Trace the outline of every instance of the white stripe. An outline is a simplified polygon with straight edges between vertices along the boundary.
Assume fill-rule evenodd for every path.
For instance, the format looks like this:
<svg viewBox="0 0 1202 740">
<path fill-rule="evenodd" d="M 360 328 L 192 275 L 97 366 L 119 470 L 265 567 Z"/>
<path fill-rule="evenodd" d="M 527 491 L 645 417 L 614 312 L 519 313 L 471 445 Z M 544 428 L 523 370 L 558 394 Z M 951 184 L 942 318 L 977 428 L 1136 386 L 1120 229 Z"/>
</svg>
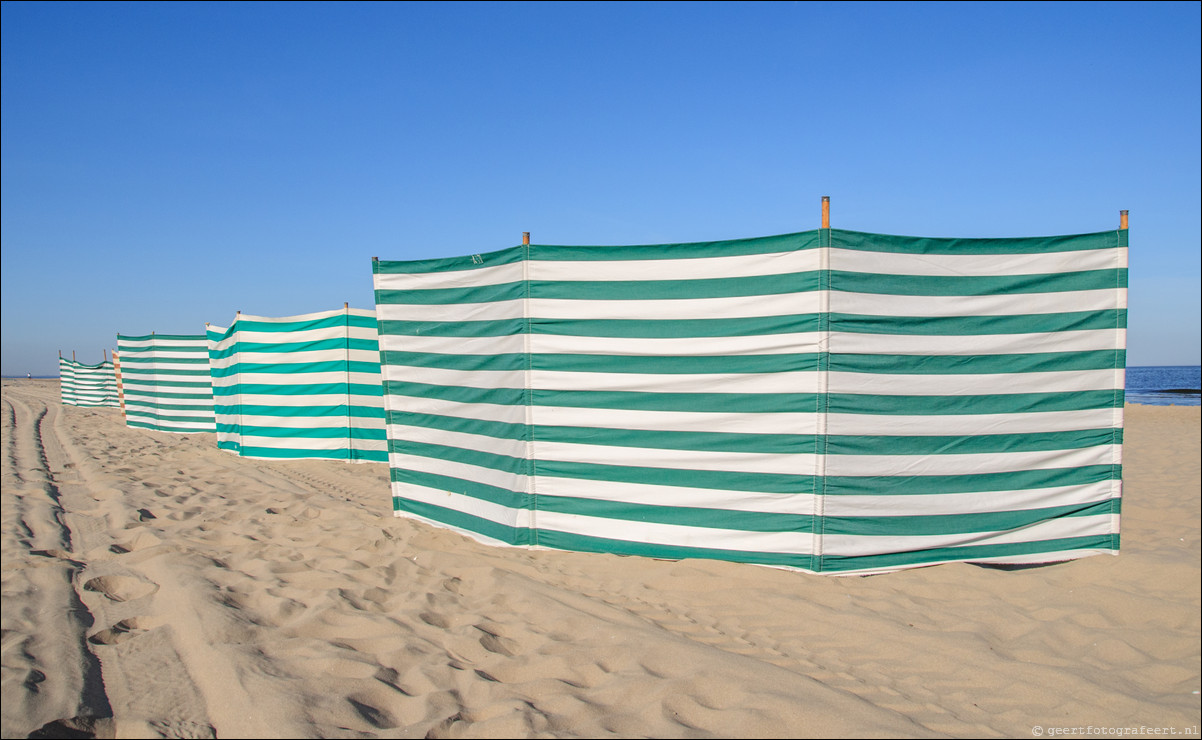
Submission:
<svg viewBox="0 0 1202 740">
<path fill-rule="evenodd" d="M 640 320 L 695 320 L 768 317 L 818 313 L 820 300 L 818 291 L 777 296 L 744 296 L 696 299 L 610 300 L 532 299 L 530 312 L 534 319 Z"/>
<path fill-rule="evenodd" d="M 931 395 L 936 396 L 985 395 L 1018 391 L 1025 393 L 1040 393 L 1100 390 L 1115 390 L 1115 372 L 1109 368 L 1101 370 L 951 375 L 898 375 L 833 371 L 829 373 L 831 393 L 849 393 L 883 395 Z"/>
<path fill-rule="evenodd" d="M 343 392 L 328 394 L 309 394 L 285 395 L 250 393 L 236 393 L 213 396 L 214 405 L 230 406 L 240 403 L 244 405 L 258 405 L 285 408 L 328 406 L 344 406 L 348 404 L 348 398 L 353 400 L 350 405 L 370 405 L 383 408 L 377 403 L 367 404 L 371 399 L 380 397 L 350 396 Z M 353 403 L 354 398 L 361 399 L 360 403 Z M 345 421 L 346 415 L 343 411 L 341 416 Z"/>
<path fill-rule="evenodd" d="M 809 453 L 781 454 L 686 450 L 634 447 L 620 447 L 536 440 L 537 461 L 561 462 L 669 469 L 719 471 L 758 474 L 809 476 L 813 474 L 815 455 Z"/>
<path fill-rule="evenodd" d="M 989 492 L 903 495 L 895 494 L 871 495 L 827 495 L 824 507 L 826 515 L 841 517 L 876 516 L 922 516 L 1002 512 L 1089 504 L 1114 498 L 1109 480 L 1083 485 Z"/>
<path fill-rule="evenodd" d="M 971 475 L 1035 470 L 1068 469 L 1092 465 L 1110 465 L 1113 445 L 1100 445 L 1081 449 L 1031 451 L 1004 453 L 982 453 L 927 455 L 827 455 L 827 475 L 852 477 L 950 475 Z"/>
<path fill-rule="evenodd" d="M 235 323 L 235 333 L 220 342 L 227 347 L 235 342 L 243 342 L 273 345 L 336 340 L 344 340 L 348 334 L 346 325 L 283 331 L 263 331 L 244 328 Z"/>
<path fill-rule="evenodd" d="M 249 363 L 268 364 L 285 363 L 292 364 L 335 361 L 342 362 L 346 360 L 346 350 L 342 348 L 302 350 L 283 352 L 241 352 L 222 358 L 210 360 L 212 367 L 219 369 L 229 368 L 239 363 Z M 266 362 L 273 359 L 277 362 Z"/>
<path fill-rule="evenodd" d="M 607 354 L 641 356 L 716 356 L 806 353 L 819 351 L 820 332 L 727 337 L 645 338 L 627 338 L 539 335 L 532 336 L 532 351 L 536 353 L 592 354 Z"/>
<path fill-rule="evenodd" d="M 382 368 L 383 380 L 423 383 L 454 387 L 493 389 L 513 389 L 524 388 L 524 372 L 520 370 L 500 371 L 476 371 L 436 368 L 389 365 Z"/>
<path fill-rule="evenodd" d="M 1102 429 L 1111 428 L 1111 409 L 1103 408 L 1065 411 L 1006 414 L 926 415 L 887 415 L 830 413 L 829 418 L 829 433 L 833 435 L 895 435 L 918 436 L 1013 434 Z"/>
<path fill-rule="evenodd" d="M 462 270 L 420 273 L 378 273 L 374 275 L 375 289 L 394 291 L 481 287 L 522 281 L 523 277 L 523 266 L 521 260 L 513 263 Z"/>
<path fill-rule="evenodd" d="M 388 438 L 397 442 L 410 442 L 439 445 L 515 458 L 521 460 L 526 460 L 526 439 L 499 438 L 486 435 L 451 431 L 437 428 L 412 426 L 400 424 L 388 424 Z"/>
<path fill-rule="evenodd" d="M 891 335 L 841 332 L 831 332 L 831 352 L 842 354 L 972 355 L 981 354 L 991 355 L 1048 352 L 1063 352 L 1122 349 L 1125 345 L 1125 329 L 1099 329 L 1094 330 L 1016 334 L 982 335 Z"/>
<path fill-rule="evenodd" d="M 528 476 L 469 464 L 409 454 L 401 452 L 389 452 L 389 464 L 391 468 L 443 476 L 477 483 L 515 492 L 524 492 L 528 484 Z M 394 492 L 398 483 L 394 482 Z"/>
<path fill-rule="evenodd" d="M 473 337 L 406 336 L 381 335 L 381 351 L 399 351 L 417 353 L 453 355 L 487 355 L 520 353 L 524 351 L 523 335 L 516 335 Z"/>
<path fill-rule="evenodd" d="M 239 382 L 258 385 L 277 385 L 284 387 L 302 385 L 347 384 L 380 385 L 380 373 L 348 373 L 340 371 L 321 371 L 317 372 L 299 371 L 273 373 L 255 372 L 241 372 L 222 377 L 213 377 L 213 387 L 236 387 Z"/>
<path fill-rule="evenodd" d="M 812 271 L 820 269 L 817 248 L 785 252 L 717 257 L 653 259 L 639 260 L 587 260 L 579 261 L 531 260 L 531 278 L 538 281 L 614 281 L 677 280 L 750 277 Z"/>
<path fill-rule="evenodd" d="M 568 514 L 543 510 L 539 512 L 539 525 L 542 529 L 636 543 L 712 549 L 789 554 L 810 554 L 813 550 L 813 535 L 805 532 L 759 532 L 665 524 L 622 519 L 614 519 Z"/>
<path fill-rule="evenodd" d="M 620 482 L 594 479 L 560 478 L 538 474 L 535 487 L 540 495 L 611 501 L 623 503 L 658 506 L 673 506 L 780 514 L 808 515 L 812 513 L 813 495 L 808 493 L 780 494 L 719 489 L 709 489 Z M 715 516 L 720 517 L 722 512 L 716 511 Z"/>
<path fill-rule="evenodd" d="M 525 405 L 482 404 L 468 403 L 434 398 L 394 395 L 390 395 L 387 400 L 392 411 L 400 413 L 429 414 L 475 420 L 492 421 L 517 424 L 524 424 L 526 419 Z"/>
<path fill-rule="evenodd" d="M 1028 254 L 966 255 L 944 254 L 916 254 L 896 252 L 865 251 L 840 248 L 831 248 L 831 266 L 833 270 L 888 275 L 940 276 L 989 276 L 1064 273 L 1089 270 L 1113 269 L 1126 266 L 1127 248 L 1117 248 Z"/>
<path fill-rule="evenodd" d="M 813 435 L 817 432 L 816 413 L 767 413 L 759 414 L 708 412 L 654 411 L 561 407 L 537 407 L 535 413 L 536 423 L 547 426 L 591 427 L 653 431 L 678 431 Z"/>
<path fill-rule="evenodd" d="M 803 392 L 816 384 L 816 372 L 737 373 L 691 374 L 567 372 L 535 370 L 531 373 L 533 387 L 540 390 L 559 391 L 574 391 L 578 390 L 656 393 L 680 393 L 779 394 Z"/>
<path fill-rule="evenodd" d="M 507 507 L 488 501 L 460 494 L 452 493 L 401 482 L 393 482 L 392 487 L 393 496 L 401 498 L 442 507 L 468 514 L 510 527 L 529 528 L 530 514 L 528 510 Z M 448 526 L 440 523 L 439 526 Z"/>
<path fill-rule="evenodd" d="M 453 322 L 482 321 L 494 321 L 523 318 L 523 303 L 521 299 L 491 302 L 444 304 L 383 304 L 378 309 L 380 320 L 406 321 Z"/>
<path fill-rule="evenodd" d="M 831 291 L 831 310 L 836 313 L 910 317 L 951 317 L 1025 315 L 1063 313 L 1081 311 L 1099 311 L 1127 307 L 1127 289 L 1108 289 L 1079 291 L 1014 295 L 956 296 L 924 296 L 877 294 Z"/>
<path fill-rule="evenodd" d="M 250 414 L 240 414 L 236 412 L 216 414 L 218 423 L 227 424 L 239 423 L 245 427 L 270 427 L 301 430 L 336 429 L 346 429 L 346 419 L 345 415 L 293 417 Z"/>
</svg>

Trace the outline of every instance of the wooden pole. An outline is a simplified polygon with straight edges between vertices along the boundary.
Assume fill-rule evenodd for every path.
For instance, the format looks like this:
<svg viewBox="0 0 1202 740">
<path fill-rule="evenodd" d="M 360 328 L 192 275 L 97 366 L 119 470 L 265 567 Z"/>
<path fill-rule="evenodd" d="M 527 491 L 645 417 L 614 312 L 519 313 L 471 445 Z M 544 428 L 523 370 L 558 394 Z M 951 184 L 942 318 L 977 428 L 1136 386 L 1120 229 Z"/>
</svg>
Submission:
<svg viewBox="0 0 1202 740">
<path fill-rule="evenodd" d="M 74 349 L 72 352 L 72 361 L 75 362 L 76 360 L 76 355 Z"/>
<path fill-rule="evenodd" d="M 1120 210 L 1120 230 L 1124 230 L 1128 229 L 1128 210 Z"/>
<path fill-rule="evenodd" d="M 530 232 L 523 232 L 523 242 L 522 242 L 524 246 L 528 246 L 530 243 Z"/>
<path fill-rule="evenodd" d="M 821 221 L 822 225 L 821 228 L 826 229 L 830 228 L 830 196 L 822 196 L 822 212 Z"/>
</svg>

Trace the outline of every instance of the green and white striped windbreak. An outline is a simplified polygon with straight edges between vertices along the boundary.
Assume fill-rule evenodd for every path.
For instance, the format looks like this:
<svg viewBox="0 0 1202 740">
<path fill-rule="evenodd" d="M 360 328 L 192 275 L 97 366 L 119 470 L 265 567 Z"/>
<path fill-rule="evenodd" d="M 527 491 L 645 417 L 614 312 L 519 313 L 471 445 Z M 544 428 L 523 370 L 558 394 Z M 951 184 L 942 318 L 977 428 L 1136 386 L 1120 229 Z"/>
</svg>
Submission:
<svg viewBox="0 0 1202 740">
<path fill-rule="evenodd" d="M 387 458 L 378 342 L 374 310 L 346 309 L 279 318 L 239 314 L 230 328 L 208 327 L 209 362 L 215 400 L 218 446 L 250 458 L 312 458 L 385 462 Z"/>
<path fill-rule="evenodd" d="M 97 364 L 88 364 L 59 357 L 61 402 L 65 405 L 100 407 L 119 407 L 114 364 L 108 360 Z"/>
<path fill-rule="evenodd" d="M 622 247 L 523 246 L 469 257 L 374 264 L 395 512 L 460 530 L 485 542 L 666 557 L 701 557 L 758 563 L 826 573 L 872 572 L 948 561 L 1043 562 L 1117 551 L 1125 348 L 1127 231 L 1024 239 L 925 239 L 827 230 L 723 242 Z"/>
<path fill-rule="evenodd" d="M 118 343 L 127 426 L 182 433 L 215 431 L 212 388 L 209 373 L 206 336 L 202 335 L 176 335 L 158 334 L 131 336 L 118 334 Z"/>
</svg>

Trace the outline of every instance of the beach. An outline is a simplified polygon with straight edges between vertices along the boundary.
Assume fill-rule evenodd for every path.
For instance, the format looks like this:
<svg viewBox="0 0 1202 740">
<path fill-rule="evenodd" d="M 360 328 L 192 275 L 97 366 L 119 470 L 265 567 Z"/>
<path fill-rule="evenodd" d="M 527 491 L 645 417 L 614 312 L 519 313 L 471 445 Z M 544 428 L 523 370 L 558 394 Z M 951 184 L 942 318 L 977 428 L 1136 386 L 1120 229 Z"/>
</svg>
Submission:
<svg viewBox="0 0 1202 740">
<path fill-rule="evenodd" d="M 1200 715 L 1200 407 L 1126 406 L 1121 552 L 1059 564 L 1007 568 L 955 563 L 867 577 L 828 577 L 742 564 L 493 547 L 392 513 L 386 464 L 246 460 L 217 449 L 213 434 L 169 434 L 126 427 L 118 409 L 62 407 L 57 380 L 3 380 L 3 737 L 215 737 L 1011 737 L 1136 734 L 1197 735 Z"/>
</svg>

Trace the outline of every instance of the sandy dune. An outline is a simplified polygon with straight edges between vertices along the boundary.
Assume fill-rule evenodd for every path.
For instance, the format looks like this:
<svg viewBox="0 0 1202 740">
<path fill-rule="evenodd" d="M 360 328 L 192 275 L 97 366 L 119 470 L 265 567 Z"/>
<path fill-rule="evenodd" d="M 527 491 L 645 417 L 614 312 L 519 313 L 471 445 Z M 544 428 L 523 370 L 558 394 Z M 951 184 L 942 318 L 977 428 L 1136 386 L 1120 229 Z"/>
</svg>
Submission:
<svg viewBox="0 0 1202 740">
<path fill-rule="evenodd" d="M 61 407 L 57 381 L 4 380 L 3 385 L 3 737 L 64 736 L 70 729 L 107 737 L 621 737 L 1032 736 L 1032 726 L 1198 730 L 1200 641 L 1199 408 L 1128 407 L 1122 555 L 1014 570 L 953 564 L 873 577 L 823 577 L 713 561 L 662 561 L 616 556 L 487 548 L 456 534 L 392 516 L 385 464 L 247 461 L 217 450 L 212 435 L 177 435 L 129 429 L 116 409 Z"/>
</svg>

